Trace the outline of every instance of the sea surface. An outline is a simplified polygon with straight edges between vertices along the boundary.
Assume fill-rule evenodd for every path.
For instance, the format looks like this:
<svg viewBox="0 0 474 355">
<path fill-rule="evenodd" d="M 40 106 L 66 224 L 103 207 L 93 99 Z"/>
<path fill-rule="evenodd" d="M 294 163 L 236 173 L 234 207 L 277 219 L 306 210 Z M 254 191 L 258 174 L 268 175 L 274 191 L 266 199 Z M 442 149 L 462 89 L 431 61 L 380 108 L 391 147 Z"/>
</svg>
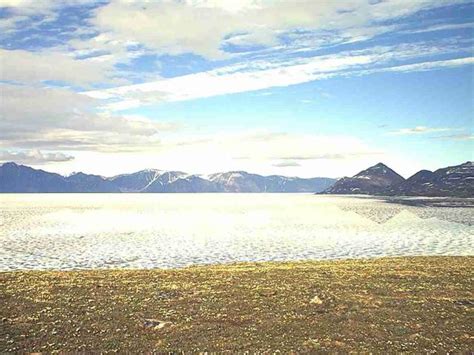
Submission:
<svg viewBox="0 0 474 355">
<path fill-rule="evenodd" d="M 189 265 L 253 261 L 352 258 L 419 255 L 474 255 L 474 209 L 466 207 L 420 207 L 390 203 L 369 197 L 323 196 L 308 194 L 0 194 L 0 270 L 45 269 L 159 268 L 182 267 Z"/>
</svg>

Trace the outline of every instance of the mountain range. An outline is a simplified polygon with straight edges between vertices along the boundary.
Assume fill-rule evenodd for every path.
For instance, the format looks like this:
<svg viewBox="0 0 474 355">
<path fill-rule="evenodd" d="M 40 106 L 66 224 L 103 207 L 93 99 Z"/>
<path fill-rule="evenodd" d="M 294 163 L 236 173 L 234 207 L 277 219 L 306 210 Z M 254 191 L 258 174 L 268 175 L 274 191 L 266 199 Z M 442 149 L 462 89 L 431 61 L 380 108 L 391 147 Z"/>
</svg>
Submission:
<svg viewBox="0 0 474 355">
<path fill-rule="evenodd" d="M 474 197 L 474 164 L 471 160 L 462 164 L 439 169 L 435 171 L 422 170 L 407 179 L 405 179 L 387 166 L 382 163 L 379 163 L 367 169 L 360 172 L 352 177 L 345 177 L 340 179 L 330 187 L 321 193 L 326 194 L 359 194 L 397 196 L 415 196 L 442 197 L 446 196 L 461 197 Z"/>
<path fill-rule="evenodd" d="M 10 162 L 0 165 L 0 192 L 17 192 L 21 193 L 46 192 L 102 192 L 107 193 L 130 192 L 158 193 L 239 192 L 310 192 L 315 193 L 324 191 L 334 183 L 336 179 L 320 177 L 304 179 L 305 178 L 278 176 L 280 175 L 265 176 L 239 171 L 212 174 L 208 176 L 193 175 L 178 171 L 164 171 L 152 169 L 144 170 L 135 173 L 118 175 L 113 177 L 106 177 L 79 172 L 66 176 L 35 169 L 30 167 Z"/>
<path fill-rule="evenodd" d="M 351 177 L 344 177 L 339 180 L 321 177 L 309 178 L 287 177 L 278 175 L 266 176 L 240 171 L 217 173 L 206 176 L 189 174 L 179 171 L 166 171 L 150 169 L 128 174 L 106 177 L 79 172 L 65 176 L 36 169 L 11 162 L 0 165 L 0 192 L 80 192 L 115 193 L 125 192 L 162 193 L 197 193 L 201 192 L 258 193 L 264 192 L 271 193 L 300 192 L 330 194 L 356 194 L 398 196 L 433 196 L 474 197 L 474 163 L 470 161 L 459 165 L 442 168 L 435 171 L 422 170 L 406 179 L 384 164 L 379 163 Z"/>
</svg>

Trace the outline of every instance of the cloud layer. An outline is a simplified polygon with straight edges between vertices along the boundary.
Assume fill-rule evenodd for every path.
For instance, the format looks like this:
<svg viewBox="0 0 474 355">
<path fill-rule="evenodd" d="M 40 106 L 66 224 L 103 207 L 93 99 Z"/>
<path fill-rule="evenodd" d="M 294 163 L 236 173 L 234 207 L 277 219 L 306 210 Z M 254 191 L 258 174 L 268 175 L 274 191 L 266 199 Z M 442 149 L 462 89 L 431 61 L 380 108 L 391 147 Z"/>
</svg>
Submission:
<svg viewBox="0 0 474 355">
<path fill-rule="evenodd" d="M 373 27 L 388 20 L 412 14 L 415 12 L 454 3 L 446 0 L 426 0 L 409 2 L 401 0 L 382 1 L 378 2 L 349 0 L 335 1 L 320 1 L 306 0 L 298 1 L 297 7 L 293 1 L 241 0 L 237 1 L 229 0 L 211 1 L 200 0 L 174 1 L 126 1 L 118 0 L 98 9 L 92 23 L 117 41 L 133 40 L 159 51 L 173 54 L 194 53 L 211 58 L 218 58 L 226 55 L 223 42 L 249 46 L 256 45 L 270 46 L 280 42 L 279 36 L 283 33 L 303 29 L 307 31 L 336 31 L 345 33 L 338 35 L 346 41 L 353 41 L 370 38 L 372 34 L 379 32 Z"/>
<path fill-rule="evenodd" d="M 399 75 L 418 72 L 472 68 L 474 61 L 472 54 L 473 38 L 465 33 L 474 27 L 472 22 L 450 21 L 452 6 L 470 6 L 468 0 L 371 1 L 361 0 L 322 1 L 212 0 L 112 0 L 108 1 L 82 0 L 43 1 L 23 0 L 3 0 L 0 4 L 2 15 L 0 23 L 0 159 L 34 164 L 59 163 L 69 167 L 94 158 L 99 168 L 102 154 L 128 157 L 132 154 L 143 154 L 142 164 L 151 163 L 158 157 L 163 164 L 176 164 L 193 171 L 199 171 L 195 166 L 204 156 L 216 166 L 235 168 L 235 163 L 292 170 L 315 165 L 331 167 L 334 162 L 342 161 L 364 164 L 388 155 L 366 137 L 344 134 L 329 129 L 319 135 L 317 124 L 308 132 L 256 124 L 247 130 L 241 128 L 227 129 L 225 115 L 212 120 L 212 127 L 200 128 L 182 111 L 180 120 L 161 118 L 160 109 L 167 104 L 256 91 L 259 99 L 274 97 L 269 90 L 325 80 L 374 76 L 380 73 Z M 468 141 L 472 138 L 468 131 L 444 125 L 436 126 L 424 121 L 388 132 L 390 139 L 437 134 L 438 140 Z M 299 97 L 293 99 L 309 108 L 319 104 L 313 98 Z M 430 10 L 445 17 L 429 19 Z"/>
<path fill-rule="evenodd" d="M 122 150 L 139 149 L 151 141 L 157 141 L 157 136 L 160 132 L 177 130 L 178 126 L 171 123 L 155 122 L 146 117 L 137 115 L 115 115 L 98 110 L 96 100 L 64 88 L 50 88 L 2 84 L 2 103 L 0 115 L 0 147 L 55 149 L 74 149 Z"/>
</svg>

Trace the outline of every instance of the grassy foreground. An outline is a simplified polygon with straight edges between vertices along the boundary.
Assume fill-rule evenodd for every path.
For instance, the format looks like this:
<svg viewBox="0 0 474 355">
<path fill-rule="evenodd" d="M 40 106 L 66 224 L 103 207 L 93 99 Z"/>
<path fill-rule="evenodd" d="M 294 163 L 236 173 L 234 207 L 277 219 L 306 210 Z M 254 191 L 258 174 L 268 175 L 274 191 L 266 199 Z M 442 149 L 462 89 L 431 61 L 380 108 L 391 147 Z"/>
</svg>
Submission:
<svg viewBox="0 0 474 355">
<path fill-rule="evenodd" d="M 472 268 L 474 257 L 417 257 L 359 260 L 277 263 L 252 263 L 218 266 L 208 266 L 169 270 L 48 272 L 0 272 L 0 302 L 1 306 L 0 351 L 117 351 L 238 351 L 365 351 L 454 352 L 474 350 L 474 304 Z"/>
</svg>

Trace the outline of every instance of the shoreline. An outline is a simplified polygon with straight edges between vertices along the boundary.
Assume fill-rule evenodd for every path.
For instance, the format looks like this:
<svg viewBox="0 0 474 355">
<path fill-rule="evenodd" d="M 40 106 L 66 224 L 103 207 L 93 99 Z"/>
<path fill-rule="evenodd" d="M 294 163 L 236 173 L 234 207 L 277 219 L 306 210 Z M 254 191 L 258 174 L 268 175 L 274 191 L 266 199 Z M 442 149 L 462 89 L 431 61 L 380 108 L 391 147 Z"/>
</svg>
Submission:
<svg viewBox="0 0 474 355">
<path fill-rule="evenodd" d="M 191 266 L 177 269 L 114 269 L 61 271 L 0 271 L 2 312 L 2 330 L 0 334 L 0 352 L 23 351 L 200 351 L 365 351 L 381 352 L 392 351 L 426 352 L 467 351 L 474 349 L 471 311 L 474 305 L 472 265 L 474 256 L 419 256 L 284 262 L 257 262 Z"/>
<path fill-rule="evenodd" d="M 473 258 L 474 262 L 474 255 L 468 254 L 416 254 L 414 255 L 385 255 L 373 256 L 351 257 L 335 257 L 312 259 L 263 260 L 249 261 L 236 261 L 209 263 L 192 263 L 183 266 L 161 267 L 116 267 L 114 264 L 109 267 L 95 267 L 73 268 L 46 268 L 0 269 L 0 274 L 21 273 L 90 273 L 139 272 L 155 272 L 182 271 L 198 269 L 227 268 L 235 268 L 256 265 L 264 265 L 269 267 L 290 264 L 296 267 L 300 264 L 328 263 L 361 262 L 367 262 L 381 260 L 386 260 L 432 258 Z"/>
</svg>

